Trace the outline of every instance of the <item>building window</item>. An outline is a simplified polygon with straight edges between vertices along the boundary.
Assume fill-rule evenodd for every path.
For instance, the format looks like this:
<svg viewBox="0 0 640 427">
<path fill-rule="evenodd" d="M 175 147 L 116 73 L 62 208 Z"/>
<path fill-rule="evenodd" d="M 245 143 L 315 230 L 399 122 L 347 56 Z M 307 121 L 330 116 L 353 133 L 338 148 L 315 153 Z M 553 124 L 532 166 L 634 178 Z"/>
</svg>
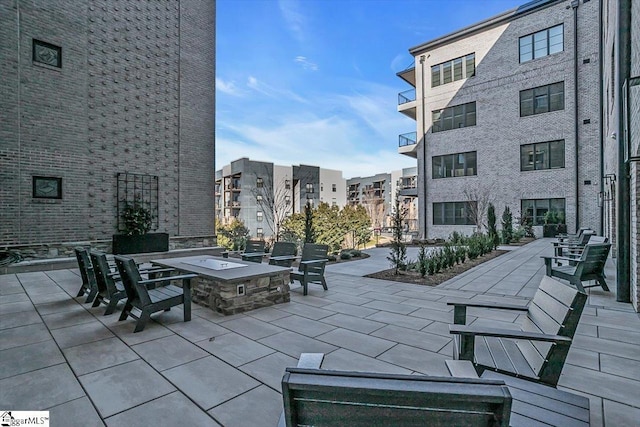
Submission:
<svg viewBox="0 0 640 427">
<path fill-rule="evenodd" d="M 337 186 L 336 184 L 332 184 L 332 192 L 337 192 Z"/>
<path fill-rule="evenodd" d="M 538 87 L 521 91 L 520 94 L 520 116 L 522 117 L 564 109 L 564 81 L 552 84 Z"/>
<path fill-rule="evenodd" d="M 285 180 L 285 189 L 290 190 L 291 188 L 291 184 L 290 180 Z"/>
<path fill-rule="evenodd" d="M 564 140 L 558 141 L 554 141 L 531 144 L 521 145 L 520 149 L 521 167 L 521 171 L 525 171 L 549 169 L 565 168 L 565 155 Z"/>
<path fill-rule="evenodd" d="M 314 191 L 314 187 L 312 183 L 307 183 L 306 186 L 306 193 L 313 193 Z"/>
<path fill-rule="evenodd" d="M 563 51 L 563 25 L 562 24 L 519 38 L 519 47 L 520 61 L 521 63 L 546 56 Z"/>
<path fill-rule="evenodd" d="M 264 236 L 263 228 L 257 228 L 256 231 L 256 237 L 261 238 L 265 237 Z"/>
<path fill-rule="evenodd" d="M 264 183 L 262 178 L 258 177 L 256 180 L 256 187 L 259 188 L 263 188 Z"/>
<path fill-rule="evenodd" d="M 436 87 L 448 83 L 471 77 L 475 75 L 475 53 L 472 53 L 431 67 L 431 87 Z"/>
<path fill-rule="evenodd" d="M 477 154 L 474 150 L 473 152 L 459 153 L 440 156 L 434 156 L 432 159 L 432 175 L 433 179 L 477 175 Z"/>
<path fill-rule="evenodd" d="M 290 195 L 289 197 L 288 195 L 284 197 L 285 204 L 288 205 L 290 204 L 291 200 Z"/>
<path fill-rule="evenodd" d="M 475 201 L 470 201 L 466 202 L 455 202 L 433 203 L 433 225 L 475 225 L 476 223 L 474 215 L 476 203 Z"/>
<path fill-rule="evenodd" d="M 50 44 L 39 40 L 33 39 L 32 42 L 32 59 L 34 63 L 39 63 L 51 66 L 58 68 L 61 68 L 61 47 Z"/>
<path fill-rule="evenodd" d="M 263 213 L 262 211 L 258 211 L 256 215 L 256 220 L 260 222 L 261 221 L 263 221 Z"/>
<path fill-rule="evenodd" d="M 434 133 L 454 129 L 476 125 L 476 103 L 474 102 L 445 108 L 441 110 L 436 110 L 432 112 L 432 132 Z"/>
<path fill-rule="evenodd" d="M 261 202 L 263 200 L 263 196 L 261 195 L 256 195 L 256 200 L 257 202 Z"/>
<path fill-rule="evenodd" d="M 44 199 L 62 199 L 62 178 L 51 177 L 32 176 L 32 194 L 33 198 Z"/>
<path fill-rule="evenodd" d="M 553 199 L 525 199 L 521 200 L 521 209 L 522 217 L 528 221 L 533 225 L 543 225 L 545 222 L 545 216 L 547 212 L 554 211 L 562 217 L 564 223 L 565 213 L 565 199 L 561 198 L 555 198 Z"/>
</svg>

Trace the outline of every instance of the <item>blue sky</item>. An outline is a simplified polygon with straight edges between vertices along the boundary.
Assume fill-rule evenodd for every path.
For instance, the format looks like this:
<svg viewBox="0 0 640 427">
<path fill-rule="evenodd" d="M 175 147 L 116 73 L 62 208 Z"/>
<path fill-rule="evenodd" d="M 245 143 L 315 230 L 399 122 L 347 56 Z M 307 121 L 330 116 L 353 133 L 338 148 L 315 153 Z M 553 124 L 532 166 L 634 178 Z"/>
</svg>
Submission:
<svg viewBox="0 0 640 427">
<path fill-rule="evenodd" d="M 216 57 L 216 170 L 242 156 L 283 165 L 304 164 L 342 170 L 345 178 L 373 175 L 416 165 L 415 160 L 397 153 L 399 134 L 414 131 L 416 122 L 397 112 L 397 93 L 412 88 L 395 75 L 413 63 L 409 48 L 524 4 L 527 0 L 217 0 Z"/>
</svg>

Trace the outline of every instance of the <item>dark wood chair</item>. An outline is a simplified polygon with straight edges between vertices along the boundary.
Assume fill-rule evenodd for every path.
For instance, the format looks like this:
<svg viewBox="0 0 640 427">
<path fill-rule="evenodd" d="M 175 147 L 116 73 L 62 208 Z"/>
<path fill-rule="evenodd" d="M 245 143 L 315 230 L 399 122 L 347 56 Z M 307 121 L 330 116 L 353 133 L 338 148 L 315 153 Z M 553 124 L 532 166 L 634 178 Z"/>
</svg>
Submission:
<svg viewBox="0 0 640 427">
<path fill-rule="evenodd" d="M 245 249 L 241 255 L 242 261 L 248 261 L 257 263 L 261 263 L 262 259 L 265 254 L 265 242 L 261 240 L 248 240 L 246 243 Z"/>
<path fill-rule="evenodd" d="M 582 232 L 577 239 L 571 239 L 564 241 L 553 242 L 555 256 L 562 256 L 566 253 L 570 253 L 579 250 L 583 249 L 585 245 L 589 243 L 591 239 L 597 237 L 594 230 L 588 229 Z M 597 242 L 600 239 L 596 239 Z"/>
<path fill-rule="evenodd" d="M 298 367 L 286 368 L 282 383 L 284 413 L 278 426 L 300 426 L 305 425 L 362 427 L 395 425 L 400 426 L 509 426 L 512 398 L 508 389 L 502 381 L 460 378 L 336 371 Z"/>
<path fill-rule="evenodd" d="M 586 288 L 601 286 L 604 291 L 609 291 L 605 278 L 604 269 L 611 245 L 610 243 L 605 243 L 601 244 L 587 244 L 579 258 L 571 257 L 544 257 L 547 276 L 560 278 L 568 281 L 573 285 L 581 292 Z M 584 286 L 582 281 L 595 280 L 597 284 Z M 558 261 L 564 261 L 569 265 L 553 265 L 553 260 Z"/>
<path fill-rule="evenodd" d="M 90 251 L 90 257 L 94 270 L 99 291 L 92 307 L 96 307 L 102 303 L 106 305 L 106 309 L 104 315 L 111 315 L 115 310 L 119 301 L 123 299 L 127 296 L 124 286 L 121 280 L 115 280 L 116 273 L 112 272 L 105 253 L 96 251 Z"/>
<path fill-rule="evenodd" d="M 132 258 L 116 256 L 114 258 L 127 295 L 127 299 L 119 320 L 124 320 L 129 316 L 136 318 L 137 323 L 133 333 L 142 331 L 153 313 L 160 311 L 166 311 L 175 306 L 183 304 L 184 312 L 184 322 L 191 321 L 191 297 L 190 282 L 192 278 L 197 277 L 197 274 L 188 274 L 143 280 L 136 264 Z M 141 312 L 138 317 L 131 312 L 133 308 L 138 308 Z M 183 287 L 180 287 L 166 283 L 180 281 Z M 160 283 L 164 286 L 149 289 Z"/>
<path fill-rule="evenodd" d="M 93 268 L 89 256 L 89 249 L 78 247 L 73 249 L 76 256 L 82 281 L 82 284 L 76 297 L 80 297 L 86 294 L 85 304 L 86 303 L 92 302 L 98 294 L 98 288 Z"/>
<path fill-rule="evenodd" d="M 454 359 L 472 361 L 478 374 L 482 374 L 486 370 L 491 370 L 541 383 L 556 386 L 563 367 L 587 298 L 586 294 L 544 275 L 539 287 L 528 306 L 470 301 L 449 301 L 448 305 L 454 305 L 454 324 L 450 326 L 450 333 L 456 335 L 454 342 Z M 479 328 L 466 324 L 466 307 L 475 307 L 521 311 L 526 314 L 518 330 L 490 328 Z"/>
<path fill-rule="evenodd" d="M 302 256 L 299 264 L 298 271 L 292 272 L 290 276 L 291 284 L 295 280 L 299 280 L 303 288 L 303 295 L 307 295 L 308 291 L 308 284 L 313 283 L 321 284 L 326 291 L 328 289 L 324 275 L 325 266 L 328 261 L 327 255 L 328 253 L 328 245 L 305 243 L 303 247 Z"/>
<path fill-rule="evenodd" d="M 585 231 L 589 230 L 594 231 L 587 227 L 580 227 L 577 232 L 573 234 L 565 233 L 561 233 L 556 236 L 558 242 L 566 242 L 564 243 L 574 242 L 578 240 L 582 235 Z"/>
<path fill-rule="evenodd" d="M 297 258 L 297 244 L 290 242 L 275 242 L 269 259 L 269 264 L 272 265 L 286 267 L 290 268 L 292 264 Z"/>
</svg>

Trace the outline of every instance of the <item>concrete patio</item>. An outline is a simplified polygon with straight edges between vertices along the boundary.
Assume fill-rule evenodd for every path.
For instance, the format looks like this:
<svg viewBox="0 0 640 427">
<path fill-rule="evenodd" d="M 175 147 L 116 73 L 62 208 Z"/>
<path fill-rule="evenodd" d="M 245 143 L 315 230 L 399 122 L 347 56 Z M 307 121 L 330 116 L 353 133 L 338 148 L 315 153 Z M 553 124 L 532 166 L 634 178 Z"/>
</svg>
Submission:
<svg viewBox="0 0 640 427">
<path fill-rule="evenodd" d="M 326 352 L 324 368 L 332 369 L 439 375 L 448 375 L 444 361 L 453 357 L 448 325 L 453 322 L 453 312 L 445 303 L 451 297 L 524 301 L 533 295 L 545 270 L 540 255 L 552 255 L 551 240 L 542 238 L 485 263 L 435 288 L 360 277 L 373 271 L 386 268 L 388 249 L 372 249 L 370 258 L 326 267 L 329 292 L 312 285 L 308 296 L 302 296 L 300 289 L 293 289 L 290 303 L 227 317 L 194 305 L 193 321 L 184 324 L 180 308 L 158 314 L 142 333 L 133 334 L 134 320 L 118 322 L 118 314 L 103 317 L 104 307 L 93 309 L 74 296 L 82 282 L 76 269 L 0 275 L 0 410 L 50 410 L 51 426 L 141 426 L 164 425 L 214 426 L 275 426 L 282 409 L 280 382 L 285 367 L 295 366 L 301 352 Z M 607 294 L 599 288 L 590 289 L 588 301 L 558 387 L 590 397 L 591 426 L 636 426 L 640 417 L 640 316 L 627 304 L 615 302 L 615 267 L 609 260 L 607 279 L 613 291 Z M 511 328 L 518 317 L 511 313 L 484 310 L 471 311 L 477 323 Z"/>
</svg>

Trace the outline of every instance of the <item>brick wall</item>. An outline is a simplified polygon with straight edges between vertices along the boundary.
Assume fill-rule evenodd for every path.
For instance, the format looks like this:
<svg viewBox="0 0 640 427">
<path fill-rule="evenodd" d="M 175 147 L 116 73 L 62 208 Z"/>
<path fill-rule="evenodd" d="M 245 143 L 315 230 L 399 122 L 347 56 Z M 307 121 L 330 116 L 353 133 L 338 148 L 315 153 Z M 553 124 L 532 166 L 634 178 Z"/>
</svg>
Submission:
<svg viewBox="0 0 640 427">
<path fill-rule="evenodd" d="M 176 2 L 83 0 L 17 1 L 0 3 L 2 97 L 0 107 L 8 119 L 0 121 L 0 225 L 0 244 L 20 244 L 109 239 L 116 230 L 117 218 L 116 174 L 122 172 L 159 176 L 159 230 L 174 235 L 213 234 L 214 114 L 214 36 L 215 2 L 190 0 Z M 34 38 L 62 47 L 62 68 L 33 64 L 31 51 Z M 58 200 L 32 198 L 32 175 L 62 177 L 63 198 Z"/>
</svg>

